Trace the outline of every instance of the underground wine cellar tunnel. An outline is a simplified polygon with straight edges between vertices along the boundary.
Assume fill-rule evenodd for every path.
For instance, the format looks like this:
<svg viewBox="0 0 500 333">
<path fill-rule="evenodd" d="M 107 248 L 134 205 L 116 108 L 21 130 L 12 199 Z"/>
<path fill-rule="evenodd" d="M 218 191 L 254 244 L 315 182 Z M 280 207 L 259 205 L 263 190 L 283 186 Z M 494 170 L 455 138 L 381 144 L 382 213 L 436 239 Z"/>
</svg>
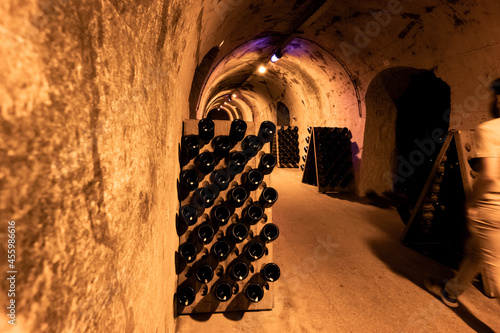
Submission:
<svg viewBox="0 0 500 333">
<path fill-rule="evenodd" d="M 403 214 L 395 208 L 409 192 L 397 179 L 403 159 L 414 151 L 415 140 L 425 140 L 435 129 L 472 129 L 488 118 L 490 80 L 499 77 L 500 2 L 492 0 L 354 1 L 145 0 L 141 1 L 94 0 L 57 1 L 33 0 L 22 3 L 6 0 L 0 5 L 1 123 L 0 157 L 1 271 L 7 275 L 7 222 L 16 221 L 15 297 L 7 296 L 11 284 L 3 278 L 0 301 L 4 310 L 15 299 L 15 327 L 2 312 L 0 332 L 270 332 L 278 330 L 290 332 L 500 332 L 499 306 L 476 286 L 468 288 L 459 310 L 451 311 L 422 288 L 426 276 L 451 277 L 452 268 L 402 244 L 399 240 L 405 226 Z M 353 178 L 349 193 L 320 193 L 317 187 L 302 183 L 301 168 L 274 168 L 271 179 L 280 196 L 273 208 L 273 221 L 281 230 L 274 246 L 274 261 L 281 267 L 281 278 L 275 282 L 273 311 L 226 312 L 214 314 L 176 315 L 176 252 L 180 246 L 175 224 L 180 207 L 176 186 L 181 170 L 179 159 L 184 120 L 207 118 L 218 120 L 242 119 L 257 126 L 266 121 L 298 128 L 300 156 L 304 155 L 309 127 L 345 127 L 350 129 Z M 412 173 L 415 183 L 426 181 L 426 164 Z M 427 158 L 438 151 L 439 139 Z M 270 58 L 277 53 L 282 56 L 274 63 Z"/>
</svg>

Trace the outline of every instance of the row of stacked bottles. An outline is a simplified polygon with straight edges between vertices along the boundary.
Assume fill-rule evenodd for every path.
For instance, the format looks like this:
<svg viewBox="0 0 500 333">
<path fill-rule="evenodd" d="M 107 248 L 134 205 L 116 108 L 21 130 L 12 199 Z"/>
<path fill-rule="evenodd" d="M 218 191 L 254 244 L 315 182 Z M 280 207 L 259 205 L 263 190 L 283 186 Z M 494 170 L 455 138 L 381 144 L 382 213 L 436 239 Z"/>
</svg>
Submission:
<svg viewBox="0 0 500 333">
<path fill-rule="evenodd" d="M 354 178 L 351 145 L 352 134 L 348 128 L 334 127 L 335 128 L 319 127 L 312 128 L 307 129 L 311 135 L 311 138 L 306 138 L 306 142 L 310 145 L 305 147 L 306 155 L 302 156 L 305 163 L 303 169 L 304 173 L 303 178 L 303 182 L 310 184 L 317 184 L 321 192 L 338 191 L 345 191 L 351 183 Z M 315 177 L 311 176 L 315 171 Z"/>
<path fill-rule="evenodd" d="M 278 199 L 278 192 L 269 185 L 271 173 L 276 165 L 276 158 L 271 154 L 265 152 L 265 147 L 273 138 L 277 127 L 267 120 L 260 125 L 257 135 L 252 134 L 254 124 L 239 119 L 231 122 L 203 119 L 196 123 L 197 133 L 193 135 L 193 121 L 186 121 L 182 140 L 180 157 L 181 167 L 178 188 L 180 207 L 177 224 L 180 246 L 176 254 L 178 285 L 176 296 L 177 313 L 210 312 L 245 310 L 262 301 L 271 283 L 280 278 L 280 268 L 272 261 L 271 244 L 279 235 L 279 227 L 271 221 L 271 208 Z"/>
<path fill-rule="evenodd" d="M 283 126 L 278 129 L 278 134 L 277 138 L 278 144 L 278 155 L 279 167 L 297 168 L 300 161 L 299 147 L 299 143 L 298 126 Z"/>
<path fill-rule="evenodd" d="M 316 150 L 318 165 L 319 187 L 338 187 L 345 189 L 350 183 L 354 177 L 352 160 L 351 145 L 352 133 L 345 127 L 343 128 L 320 128 L 317 132 Z"/>
</svg>

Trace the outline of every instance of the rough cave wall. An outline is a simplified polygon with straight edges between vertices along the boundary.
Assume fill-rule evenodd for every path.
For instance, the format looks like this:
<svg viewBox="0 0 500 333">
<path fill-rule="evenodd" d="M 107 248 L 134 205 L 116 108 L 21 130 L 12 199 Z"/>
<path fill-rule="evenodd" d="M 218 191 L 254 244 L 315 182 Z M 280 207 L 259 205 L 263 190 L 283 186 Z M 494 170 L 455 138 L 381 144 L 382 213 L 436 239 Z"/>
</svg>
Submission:
<svg viewBox="0 0 500 333">
<path fill-rule="evenodd" d="M 182 12 L 183 1 L 118 1 L 76 0 L 44 2 L 29 1 L 22 4 L 12 1 L 1 2 L 0 8 L 2 45 L 0 49 L 0 92 L 1 108 L 0 175 L 2 258 L 5 254 L 7 220 L 15 220 L 17 229 L 17 332 L 174 332 L 173 295 L 175 291 L 174 253 L 179 243 L 175 232 L 177 160 L 177 146 L 181 133 L 181 122 L 188 112 L 187 98 L 196 63 L 197 36 L 202 36 L 196 23 L 198 11 Z M 1 306 L 6 307 L 6 279 L 1 281 Z M 2 319 L 0 332 L 12 328 Z M 3 259 L 1 270 L 7 270 Z"/>
</svg>

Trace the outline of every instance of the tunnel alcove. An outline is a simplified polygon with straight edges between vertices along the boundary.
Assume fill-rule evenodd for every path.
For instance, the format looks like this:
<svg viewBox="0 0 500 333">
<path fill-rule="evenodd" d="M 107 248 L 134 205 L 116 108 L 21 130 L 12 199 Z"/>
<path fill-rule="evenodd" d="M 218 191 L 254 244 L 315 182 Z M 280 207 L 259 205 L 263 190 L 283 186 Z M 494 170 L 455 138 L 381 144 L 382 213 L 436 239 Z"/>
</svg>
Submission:
<svg viewBox="0 0 500 333">
<path fill-rule="evenodd" d="M 415 198 L 419 193 L 432 164 L 432 160 L 439 151 L 442 141 L 436 143 L 432 138 L 433 133 L 446 132 L 448 128 L 447 115 L 450 109 L 450 87 L 429 70 L 409 67 L 394 67 L 380 72 L 372 79 L 367 89 L 365 98 L 366 104 L 366 117 L 361 177 L 365 192 L 386 193 L 406 200 Z M 432 140 L 432 144 L 427 144 L 430 149 L 421 149 L 422 144 L 427 140 Z"/>
<path fill-rule="evenodd" d="M 281 102 L 277 102 L 277 126 L 289 126 L 290 124 L 290 114 L 289 110 L 285 104 Z"/>
<path fill-rule="evenodd" d="M 447 115 L 450 109 L 450 87 L 445 82 L 438 78 L 430 70 L 410 75 L 410 83 L 403 93 L 395 101 L 397 111 L 396 128 L 396 137 L 397 171 L 399 177 L 395 183 L 395 190 L 404 192 L 411 202 L 416 202 L 443 143 L 449 126 Z"/>
</svg>

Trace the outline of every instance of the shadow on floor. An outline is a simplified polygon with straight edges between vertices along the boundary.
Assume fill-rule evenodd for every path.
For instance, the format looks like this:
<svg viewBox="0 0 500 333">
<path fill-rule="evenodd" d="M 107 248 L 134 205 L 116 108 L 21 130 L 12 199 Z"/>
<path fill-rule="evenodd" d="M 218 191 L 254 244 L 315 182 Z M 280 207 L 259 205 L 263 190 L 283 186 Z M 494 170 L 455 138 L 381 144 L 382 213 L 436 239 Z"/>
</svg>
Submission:
<svg viewBox="0 0 500 333">
<path fill-rule="evenodd" d="M 377 197 L 374 201 L 372 198 L 364 197 L 360 197 L 353 193 L 345 192 L 337 192 L 333 193 L 323 193 L 332 198 L 333 198 L 350 202 L 359 203 L 365 205 L 371 205 L 376 206 L 380 208 L 389 208 L 392 206 L 388 202 L 382 199 L 380 200 L 379 201 Z"/>
<path fill-rule="evenodd" d="M 404 225 L 399 228 L 392 223 L 384 223 L 384 221 L 376 220 L 372 220 L 368 215 L 367 220 L 386 234 L 381 237 L 369 240 L 368 243 L 372 251 L 380 260 L 386 264 L 388 268 L 397 274 L 406 278 L 422 289 L 426 290 L 423 282 L 426 277 L 432 277 L 451 278 L 453 275 L 453 271 L 428 258 L 422 254 L 404 246 L 399 241 Z M 494 332 L 492 329 L 477 318 L 461 303 L 459 308 L 453 310 L 458 317 L 474 330 L 478 332 Z M 442 307 L 447 307 L 443 303 Z"/>
<path fill-rule="evenodd" d="M 389 209 L 397 206 L 404 202 L 404 200 L 394 195 L 385 194 L 381 195 L 374 192 L 367 192 L 363 198 L 353 193 L 347 192 L 337 192 L 335 193 L 324 193 L 328 196 L 334 198 L 351 202 L 374 206 L 383 209 Z"/>
</svg>

